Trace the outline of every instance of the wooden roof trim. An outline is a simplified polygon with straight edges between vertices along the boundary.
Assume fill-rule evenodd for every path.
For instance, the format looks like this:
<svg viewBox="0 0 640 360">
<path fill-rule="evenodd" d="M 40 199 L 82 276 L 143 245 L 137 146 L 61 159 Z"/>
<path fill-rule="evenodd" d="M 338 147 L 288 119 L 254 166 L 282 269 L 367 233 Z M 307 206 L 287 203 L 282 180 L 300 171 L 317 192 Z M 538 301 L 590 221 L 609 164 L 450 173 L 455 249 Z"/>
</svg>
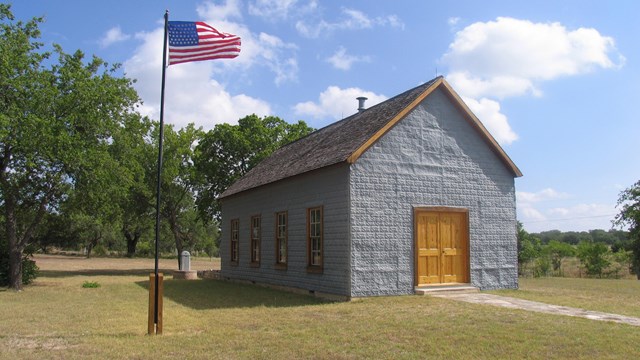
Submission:
<svg viewBox="0 0 640 360">
<path fill-rule="evenodd" d="M 469 122 L 481 135 L 507 167 L 511 170 L 516 177 L 521 177 L 523 174 L 481 122 L 469 108 L 443 77 L 440 77 L 413 101 L 380 129 L 370 138 L 347 158 L 347 162 L 351 164 L 355 163 L 359 157 L 409 113 L 436 89 L 442 85 L 446 89 L 444 92 L 452 101 L 455 105 L 465 116 Z"/>
<path fill-rule="evenodd" d="M 439 86 L 444 81 L 444 77 L 440 77 L 420 95 L 388 122 L 363 144 L 357 149 L 347 158 L 347 162 L 351 164 L 355 163 L 360 156 L 366 151 L 379 139 L 384 135 L 417 106 Z"/>
<path fill-rule="evenodd" d="M 505 164 L 513 173 L 517 177 L 522 177 L 523 175 L 519 168 L 515 164 L 498 143 L 495 139 L 476 116 L 468 107 L 451 86 L 445 81 L 441 81 L 446 90 L 445 93 L 452 99 L 454 103 L 466 116 L 470 124 L 478 130 L 486 141 L 488 142 L 492 149 Z"/>
</svg>

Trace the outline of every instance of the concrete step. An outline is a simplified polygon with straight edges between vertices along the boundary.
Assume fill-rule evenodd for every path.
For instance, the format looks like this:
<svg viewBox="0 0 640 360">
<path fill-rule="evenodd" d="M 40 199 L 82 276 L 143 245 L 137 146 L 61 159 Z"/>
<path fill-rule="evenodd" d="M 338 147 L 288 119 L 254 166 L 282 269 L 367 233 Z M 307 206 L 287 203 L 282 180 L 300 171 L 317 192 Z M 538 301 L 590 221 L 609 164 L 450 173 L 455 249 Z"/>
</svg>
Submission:
<svg viewBox="0 0 640 360">
<path fill-rule="evenodd" d="M 470 284 L 454 284 L 450 285 L 440 285 L 419 287 L 415 287 L 415 295 L 430 295 L 450 293 L 475 293 L 479 292 L 479 288 L 475 287 Z"/>
</svg>

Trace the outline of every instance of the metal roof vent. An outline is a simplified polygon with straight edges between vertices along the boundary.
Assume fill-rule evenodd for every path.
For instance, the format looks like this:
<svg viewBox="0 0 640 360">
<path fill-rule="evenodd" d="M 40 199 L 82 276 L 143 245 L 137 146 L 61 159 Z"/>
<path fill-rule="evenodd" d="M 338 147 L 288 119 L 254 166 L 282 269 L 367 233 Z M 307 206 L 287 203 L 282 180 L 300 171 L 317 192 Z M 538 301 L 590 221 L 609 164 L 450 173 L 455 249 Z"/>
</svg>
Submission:
<svg viewBox="0 0 640 360">
<path fill-rule="evenodd" d="M 358 104 L 358 112 L 361 112 L 365 110 L 365 101 L 369 98 L 365 97 L 361 97 L 363 96 L 356 98 L 357 99 L 359 103 Z"/>
</svg>

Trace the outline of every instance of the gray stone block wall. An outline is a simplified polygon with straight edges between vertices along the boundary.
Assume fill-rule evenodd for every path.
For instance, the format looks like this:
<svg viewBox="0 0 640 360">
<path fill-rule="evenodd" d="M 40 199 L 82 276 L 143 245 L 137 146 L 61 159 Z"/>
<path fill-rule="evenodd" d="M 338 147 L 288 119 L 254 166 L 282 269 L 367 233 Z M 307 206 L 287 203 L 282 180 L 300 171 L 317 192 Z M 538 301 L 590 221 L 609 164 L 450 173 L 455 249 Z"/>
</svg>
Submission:
<svg viewBox="0 0 640 360">
<path fill-rule="evenodd" d="M 362 155 L 351 167 L 350 177 L 352 258 L 351 263 L 351 297 L 365 296 L 411 294 L 414 287 L 414 264 L 413 207 L 432 206 L 461 207 L 469 210 L 470 246 L 470 275 L 472 284 L 483 289 L 517 288 L 517 256 L 514 176 L 441 91 L 437 90 Z"/>
<path fill-rule="evenodd" d="M 222 265 L 221 270 L 221 277 L 304 289 L 318 292 L 349 296 L 349 248 L 348 165 L 342 164 L 304 174 L 225 198 L 222 203 L 223 214 L 220 253 Z M 324 228 L 324 261 L 322 274 L 307 273 L 306 211 L 309 207 L 323 206 Z M 288 238 L 288 265 L 286 270 L 276 269 L 275 236 L 275 213 L 287 210 L 289 227 Z M 251 216 L 261 214 L 261 258 L 260 267 L 254 269 L 250 265 L 250 249 L 249 226 Z M 230 240 L 229 232 L 231 219 L 239 219 L 239 247 L 240 253 L 238 266 L 231 265 L 229 252 Z"/>
</svg>

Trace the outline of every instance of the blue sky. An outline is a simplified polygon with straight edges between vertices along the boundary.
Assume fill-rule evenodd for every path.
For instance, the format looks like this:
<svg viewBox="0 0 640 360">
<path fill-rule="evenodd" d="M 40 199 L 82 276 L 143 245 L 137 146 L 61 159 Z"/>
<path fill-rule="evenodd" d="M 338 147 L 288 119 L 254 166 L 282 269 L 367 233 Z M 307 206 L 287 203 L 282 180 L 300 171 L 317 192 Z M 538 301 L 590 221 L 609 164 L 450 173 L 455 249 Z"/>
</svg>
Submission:
<svg viewBox="0 0 640 360">
<path fill-rule="evenodd" d="M 143 100 L 142 112 L 158 120 L 162 53 L 162 23 L 165 10 L 170 10 L 170 20 L 204 21 L 222 31 L 242 36 L 242 52 L 237 59 L 181 64 L 167 68 L 166 122 L 182 126 L 192 121 L 207 130 L 222 122 L 233 123 L 247 114 L 276 115 L 292 123 L 301 119 L 318 128 L 357 111 L 356 96 L 368 96 L 367 107 L 443 74 L 525 174 L 516 180 L 518 217 L 528 231 L 610 229 L 619 192 L 640 179 L 640 163 L 637 150 L 640 139 L 640 119 L 636 110 L 640 100 L 640 21 L 640 1 L 466 1 L 444 2 L 418 1 L 340 1 L 252 0 L 205 1 L 118 0 L 102 1 L 70 0 L 13 1 L 12 10 L 19 20 L 43 15 L 42 38 L 47 47 L 57 42 L 69 53 L 78 49 L 112 63 L 121 63 L 125 75 L 137 79 L 136 87 Z"/>
</svg>

